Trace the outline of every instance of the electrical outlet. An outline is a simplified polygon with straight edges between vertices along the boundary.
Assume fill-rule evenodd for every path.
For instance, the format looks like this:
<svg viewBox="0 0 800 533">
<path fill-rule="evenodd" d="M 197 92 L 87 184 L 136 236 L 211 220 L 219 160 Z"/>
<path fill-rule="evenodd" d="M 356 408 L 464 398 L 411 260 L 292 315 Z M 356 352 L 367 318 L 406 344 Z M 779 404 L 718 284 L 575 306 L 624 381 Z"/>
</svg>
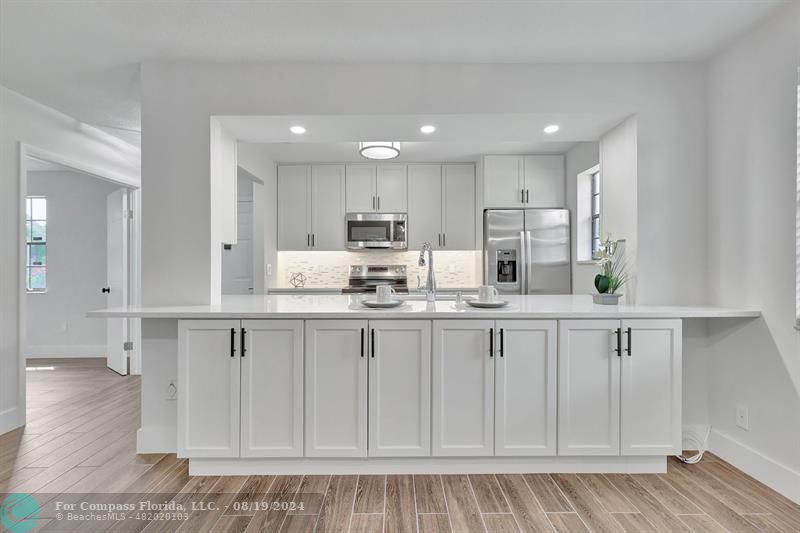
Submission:
<svg viewBox="0 0 800 533">
<path fill-rule="evenodd" d="M 176 400 L 177 396 L 177 383 L 175 379 L 168 380 L 168 383 L 166 393 L 166 398 L 168 401 L 172 401 Z"/>
<path fill-rule="evenodd" d="M 271 276 L 272 274 L 272 264 L 267 264 L 266 267 L 266 274 L 267 276 Z"/>
<path fill-rule="evenodd" d="M 741 428 L 745 430 L 749 430 L 749 411 L 747 407 L 743 405 L 736 405 L 736 425 Z"/>
</svg>

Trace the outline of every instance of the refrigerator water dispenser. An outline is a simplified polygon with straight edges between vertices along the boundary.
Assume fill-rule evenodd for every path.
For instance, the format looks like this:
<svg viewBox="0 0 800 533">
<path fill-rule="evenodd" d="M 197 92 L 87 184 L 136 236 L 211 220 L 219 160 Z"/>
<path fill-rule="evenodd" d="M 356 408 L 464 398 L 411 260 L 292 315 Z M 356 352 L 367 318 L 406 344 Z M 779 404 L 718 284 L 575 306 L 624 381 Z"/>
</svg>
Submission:
<svg viewBox="0 0 800 533">
<path fill-rule="evenodd" d="M 512 249 L 510 250 L 497 250 L 497 283 L 517 283 L 517 254 L 516 250 Z"/>
</svg>

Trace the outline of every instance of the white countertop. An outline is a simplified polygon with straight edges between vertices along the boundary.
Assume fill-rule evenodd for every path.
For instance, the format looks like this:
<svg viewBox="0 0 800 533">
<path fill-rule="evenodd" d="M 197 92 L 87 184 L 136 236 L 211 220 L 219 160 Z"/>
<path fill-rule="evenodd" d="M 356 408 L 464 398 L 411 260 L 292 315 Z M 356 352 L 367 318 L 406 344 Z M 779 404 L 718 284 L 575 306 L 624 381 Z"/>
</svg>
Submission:
<svg viewBox="0 0 800 533">
<path fill-rule="evenodd" d="M 592 304 L 591 295 L 557 295 L 553 296 L 523 295 L 503 295 L 511 303 L 507 308 L 492 310 L 481 310 L 463 306 L 456 308 L 454 301 L 438 301 L 432 304 L 422 301 L 409 301 L 396 309 L 380 310 L 365 309 L 359 302 L 365 296 L 357 295 L 284 294 L 280 295 L 262 295 L 224 296 L 220 304 L 205 305 L 112 308 L 88 312 L 89 317 L 108 318 L 113 317 L 207 319 L 234 318 L 238 319 L 281 318 L 349 318 L 353 319 L 378 318 L 440 319 L 445 318 L 538 318 L 542 319 L 579 318 L 690 318 L 760 317 L 761 313 L 755 309 L 733 309 L 727 308 L 638 305 L 605 306 Z"/>
</svg>

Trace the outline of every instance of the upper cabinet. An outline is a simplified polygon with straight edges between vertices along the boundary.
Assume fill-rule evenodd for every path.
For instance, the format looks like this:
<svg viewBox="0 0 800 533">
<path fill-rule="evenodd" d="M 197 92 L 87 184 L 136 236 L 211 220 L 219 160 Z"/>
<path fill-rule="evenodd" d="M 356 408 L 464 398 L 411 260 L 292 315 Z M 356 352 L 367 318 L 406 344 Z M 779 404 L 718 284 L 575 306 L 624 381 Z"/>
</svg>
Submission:
<svg viewBox="0 0 800 533">
<path fill-rule="evenodd" d="M 475 248 L 475 219 L 476 215 L 475 196 L 475 172 L 473 164 L 449 164 L 445 165 L 416 164 L 408 166 L 408 202 L 409 224 L 408 235 L 409 249 L 419 250 L 425 242 L 430 242 L 434 249 L 467 250 Z"/>
<path fill-rule="evenodd" d="M 278 167 L 278 250 L 343 250 L 345 241 L 344 229 L 345 207 L 345 167 L 341 165 L 289 165 Z"/>
<path fill-rule="evenodd" d="M 360 213 L 372 212 L 393 213 L 402 213 L 407 211 L 407 188 L 406 165 L 396 164 L 377 165 L 359 164 L 346 166 L 346 211 Z"/>
<path fill-rule="evenodd" d="M 484 208 L 553 208 L 565 206 L 565 180 L 564 159 L 563 155 L 534 155 L 528 156 L 506 155 L 484 156 Z"/>
</svg>

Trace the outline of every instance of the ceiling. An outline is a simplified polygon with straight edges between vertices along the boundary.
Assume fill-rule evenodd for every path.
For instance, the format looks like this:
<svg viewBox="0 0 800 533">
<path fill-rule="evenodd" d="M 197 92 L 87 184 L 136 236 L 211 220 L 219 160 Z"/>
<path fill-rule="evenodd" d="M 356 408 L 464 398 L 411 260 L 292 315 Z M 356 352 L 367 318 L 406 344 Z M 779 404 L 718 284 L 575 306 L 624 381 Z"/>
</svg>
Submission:
<svg viewBox="0 0 800 533">
<path fill-rule="evenodd" d="M 271 61 L 365 62 L 547 62 L 650 62 L 703 60 L 782 5 L 786 0 L 526 0 L 394 0 L 242 1 L 138 0 L 134 1 L 46 0 L 1 0 L 0 5 L 0 84 L 137 144 L 140 140 L 139 63 L 150 60 L 266 62 Z"/>
</svg>

